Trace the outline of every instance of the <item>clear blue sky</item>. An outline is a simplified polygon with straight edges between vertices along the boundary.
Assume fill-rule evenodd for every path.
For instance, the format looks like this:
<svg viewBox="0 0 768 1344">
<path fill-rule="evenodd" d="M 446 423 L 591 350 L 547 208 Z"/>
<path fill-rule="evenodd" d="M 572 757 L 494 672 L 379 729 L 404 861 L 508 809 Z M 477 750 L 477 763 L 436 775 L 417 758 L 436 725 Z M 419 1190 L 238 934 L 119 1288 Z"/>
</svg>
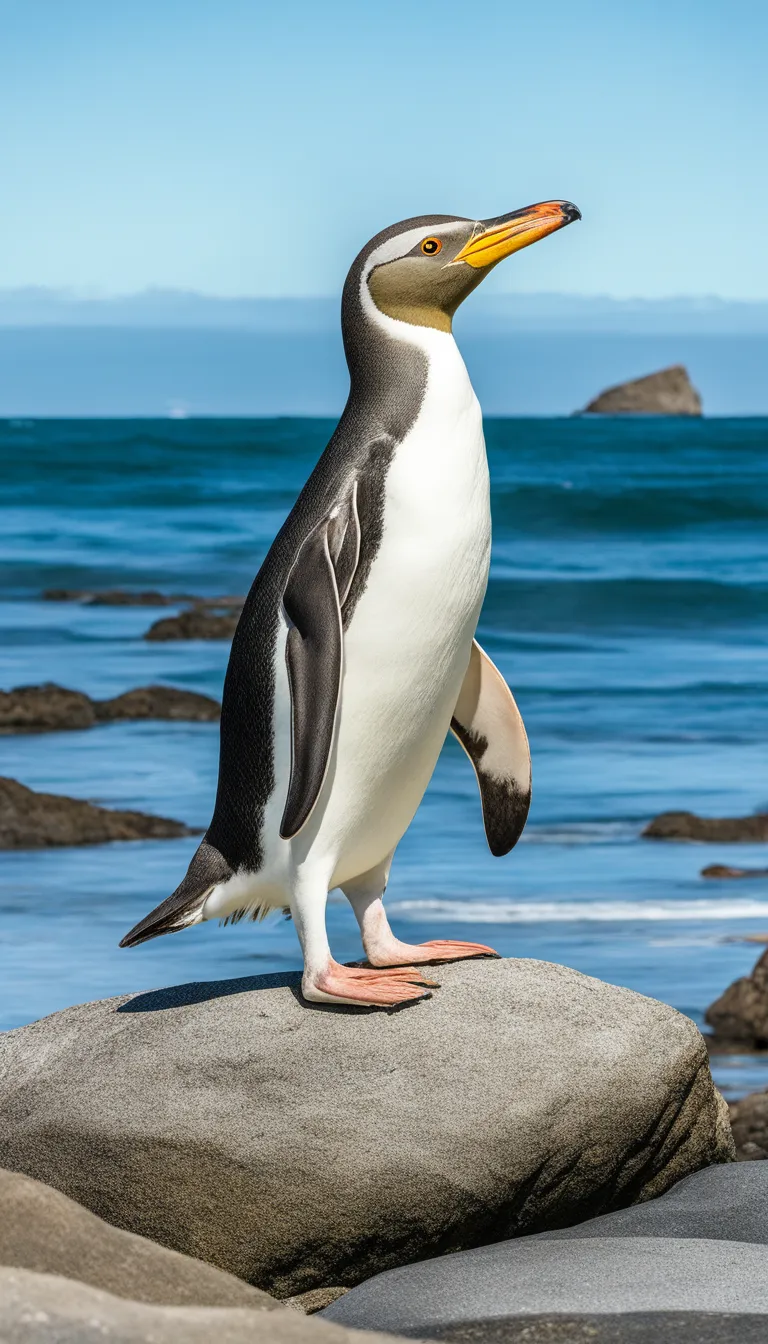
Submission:
<svg viewBox="0 0 768 1344">
<path fill-rule="evenodd" d="M 0 0 L 0 287 L 37 284 L 116 293 L 160 284 L 234 296 L 336 293 L 353 253 L 375 231 L 398 218 L 429 211 L 487 216 L 549 197 L 569 197 L 581 207 L 585 221 L 506 262 L 489 282 L 497 288 L 649 296 L 705 294 L 768 299 L 768 1 L 759 0 L 395 0 L 384 3 L 316 0 Z"/>
</svg>

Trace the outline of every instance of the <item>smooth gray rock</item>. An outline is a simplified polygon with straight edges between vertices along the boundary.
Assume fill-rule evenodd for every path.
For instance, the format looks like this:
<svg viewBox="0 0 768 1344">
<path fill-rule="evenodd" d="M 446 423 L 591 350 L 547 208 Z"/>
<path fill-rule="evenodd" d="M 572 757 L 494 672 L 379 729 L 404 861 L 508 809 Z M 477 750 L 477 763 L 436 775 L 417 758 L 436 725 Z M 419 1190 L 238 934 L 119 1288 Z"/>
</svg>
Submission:
<svg viewBox="0 0 768 1344">
<path fill-rule="evenodd" d="M 78 1280 L 121 1297 L 160 1305 L 248 1307 L 252 1309 L 273 1309 L 279 1305 L 275 1299 L 230 1274 L 125 1231 L 114 1228 L 55 1189 L 20 1174 L 0 1169 L 0 1265 Z"/>
<path fill-rule="evenodd" d="M 282 1298 L 329 1285 L 347 1287 L 392 1266 L 582 1219 L 660 1194 L 693 1170 L 734 1157 L 726 1106 L 712 1085 L 704 1041 L 692 1022 L 663 1004 L 550 963 L 493 959 L 441 967 L 435 997 L 399 1013 L 311 1006 L 302 1001 L 298 974 L 185 986 L 80 1006 L 0 1036 L 0 1163 L 52 1184 L 112 1223 L 218 1265 Z"/>
<path fill-rule="evenodd" d="M 390 1271 L 357 1287 L 322 1312 L 320 1318 L 348 1326 L 426 1338 L 438 1338 L 460 1323 L 483 1322 L 532 1315 L 608 1315 L 620 1313 L 691 1312 L 747 1313 L 768 1316 L 768 1247 L 736 1241 L 674 1238 L 664 1236 L 556 1240 L 537 1238 L 519 1239 Z"/>
<path fill-rule="evenodd" d="M 569 1228 L 553 1230 L 539 1234 L 539 1239 L 572 1239 L 606 1237 L 670 1237 L 738 1241 L 768 1245 L 768 1164 L 749 1162 L 708 1167 L 685 1178 L 660 1198 L 595 1218 Z"/>
<path fill-rule="evenodd" d="M 243 1308 L 156 1306 L 127 1300 L 68 1279 L 4 1267 L 0 1269 L 0 1339 L 3 1344 L 106 1344 L 176 1344 L 388 1344 L 384 1336 L 360 1333 L 308 1318 L 293 1310 L 255 1311 Z"/>
</svg>

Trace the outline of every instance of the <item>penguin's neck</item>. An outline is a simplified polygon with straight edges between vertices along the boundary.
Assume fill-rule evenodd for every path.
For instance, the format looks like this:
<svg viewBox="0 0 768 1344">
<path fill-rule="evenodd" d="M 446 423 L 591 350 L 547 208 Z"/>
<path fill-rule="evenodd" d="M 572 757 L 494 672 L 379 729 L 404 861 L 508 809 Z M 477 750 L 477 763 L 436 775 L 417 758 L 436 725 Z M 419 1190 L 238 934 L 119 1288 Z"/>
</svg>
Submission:
<svg viewBox="0 0 768 1344">
<path fill-rule="evenodd" d="M 365 406 L 368 416 L 379 423 L 383 431 L 400 441 L 408 434 L 416 418 L 428 408 L 440 419 L 462 418 L 477 403 L 464 362 L 451 332 L 405 322 L 381 312 L 374 303 L 364 281 L 354 304 L 346 304 L 343 313 L 343 334 L 351 382 L 350 403 Z"/>
</svg>

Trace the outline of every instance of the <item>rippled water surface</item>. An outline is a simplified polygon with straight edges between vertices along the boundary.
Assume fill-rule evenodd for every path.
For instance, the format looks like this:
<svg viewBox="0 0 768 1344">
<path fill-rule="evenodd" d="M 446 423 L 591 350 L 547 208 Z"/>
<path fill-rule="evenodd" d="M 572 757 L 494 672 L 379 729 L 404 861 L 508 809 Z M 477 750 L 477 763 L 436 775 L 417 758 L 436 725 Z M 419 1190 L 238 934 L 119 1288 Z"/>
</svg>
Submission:
<svg viewBox="0 0 768 1344">
<path fill-rule="evenodd" d="M 707 862 L 768 866 L 766 847 L 659 844 L 638 838 L 645 821 L 660 810 L 680 807 L 720 816 L 768 809 L 768 421 L 515 421 L 488 421 L 494 516 L 493 568 L 479 636 L 512 685 L 528 727 L 534 762 L 534 803 L 524 839 L 508 858 L 496 861 L 486 850 L 474 777 L 461 751 L 449 741 L 417 818 L 398 850 L 387 900 L 395 926 L 408 939 L 445 935 L 491 941 L 503 954 L 548 958 L 664 999 L 700 1021 L 704 1007 L 760 952 L 744 935 L 768 931 L 768 881 L 711 882 L 698 875 Z M 150 643 L 141 638 L 157 612 L 40 601 L 42 589 L 129 587 L 207 594 L 244 592 L 333 426 L 320 419 L 256 421 L 6 422 L 0 426 L 2 571 L 0 595 L 1 687 L 51 680 L 103 697 L 154 681 L 220 694 L 227 656 L 224 643 Z M 183 840 L 0 854 L 0 1026 L 10 1027 L 84 999 L 196 978 L 210 979 L 299 966 L 298 945 L 290 923 L 201 927 L 124 952 L 116 948 L 120 935 L 177 885 L 196 842 Z M 110 724 L 82 732 L 0 738 L 0 772 L 37 788 L 160 813 L 203 826 L 209 821 L 217 768 L 217 729 L 213 724 Z M 333 896 L 328 917 L 332 943 L 341 960 L 360 955 L 355 925 L 344 899 Z M 718 1064 L 718 1078 L 730 1092 L 768 1084 L 760 1063 L 735 1060 Z"/>
</svg>

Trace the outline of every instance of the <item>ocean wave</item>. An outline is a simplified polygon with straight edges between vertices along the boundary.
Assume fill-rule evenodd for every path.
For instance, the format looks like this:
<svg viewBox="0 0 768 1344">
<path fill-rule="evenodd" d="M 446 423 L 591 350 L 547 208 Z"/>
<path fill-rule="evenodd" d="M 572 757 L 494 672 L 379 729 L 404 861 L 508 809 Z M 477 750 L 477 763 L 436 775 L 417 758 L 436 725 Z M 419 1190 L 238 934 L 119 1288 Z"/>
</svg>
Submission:
<svg viewBox="0 0 768 1344">
<path fill-rule="evenodd" d="M 768 901 L 733 898 L 721 900 L 704 898 L 688 900 L 662 900 L 638 902 L 619 900 L 528 902 L 449 901 L 437 899 L 405 900 L 388 903 L 388 913 L 412 921 L 420 920 L 424 917 L 438 915 L 442 921 L 455 923 L 522 924 L 560 922 L 639 922 L 696 921 L 768 918 Z"/>
</svg>

